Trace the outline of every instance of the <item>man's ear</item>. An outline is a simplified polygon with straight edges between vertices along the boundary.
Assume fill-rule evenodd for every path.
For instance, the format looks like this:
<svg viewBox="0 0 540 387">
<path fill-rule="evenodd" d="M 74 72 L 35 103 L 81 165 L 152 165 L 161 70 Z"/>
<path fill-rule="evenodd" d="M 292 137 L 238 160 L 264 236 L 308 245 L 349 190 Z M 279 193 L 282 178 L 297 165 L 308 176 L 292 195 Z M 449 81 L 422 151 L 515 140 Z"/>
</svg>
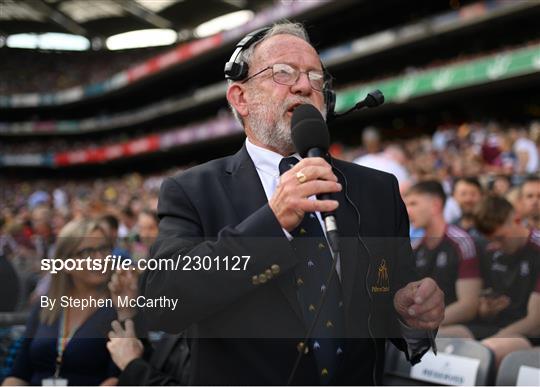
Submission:
<svg viewBox="0 0 540 387">
<path fill-rule="evenodd" d="M 245 98 L 245 89 L 242 84 L 236 83 L 232 83 L 228 88 L 226 93 L 226 97 L 228 101 L 236 110 L 242 117 L 246 117 L 248 114 L 247 102 Z"/>
<path fill-rule="evenodd" d="M 441 198 L 430 196 L 429 197 L 430 201 L 431 199 L 431 203 L 432 209 L 434 214 L 437 214 L 441 212 L 444 212 L 444 204 L 442 200 L 439 199 Z"/>
</svg>

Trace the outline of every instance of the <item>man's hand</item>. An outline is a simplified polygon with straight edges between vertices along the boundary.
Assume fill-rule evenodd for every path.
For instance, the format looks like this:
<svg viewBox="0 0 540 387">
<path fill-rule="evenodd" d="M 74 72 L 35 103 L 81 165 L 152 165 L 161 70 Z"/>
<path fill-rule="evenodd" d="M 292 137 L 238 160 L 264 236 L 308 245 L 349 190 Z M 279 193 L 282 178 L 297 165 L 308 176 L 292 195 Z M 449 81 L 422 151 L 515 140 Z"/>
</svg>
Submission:
<svg viewBox="0 0 540 387">
<path fill-rule="evenodd" d="M 128 318 L 132 318 L 137 312 L 135 308 L 124 307 L 120 307 L 118 303 L 118 297 L 122 298 L 126 297 L 129 299 L 135 299 L 138 295 L 138 286 L 137 282 L 138 278 L 138 272 L 133 270 L 117 270 L 112 276 L 110 282 L 108 283 L 108 287 L 111 294 L 112 301 L 117 311 L 118 319 L 122 321 Z"/>
<path fill-rule="evenodd" d="M 485 319 L 490 319 L 494 317 L 510 305 L 510 297 L 503 295 L 492 297 L 481 296 L 480 299 L 478 313 L 480 318 Z"/>
<path fill-rule="evenodd" d="M 292 168 L 281 176 L 279 185 L 269 201 L 269 205 L 276 217 L 282 228 L 288 231 L 292 230 L 298 226 L 302 220 L 306 212 L 326 212 L 335 210 L 339 205 L 336 200 L 308 200 L 310 196 L 323 193 L 328 193 L 339 192 L 342 188 L 332 170 L 331 166 L 322 158 L 309 157 L 302 160 Z M 301 183 L 297 173 L 302 173 L 306 180 Z"/>
<path fill-rule="evenodd" d="M 433 279 L 429 278 L 425 278 L 419 281 L 412 282 L 396 292 L 394 299 L 394 307 L 403 320 L 409 327 L 420 330 L 433 330 L 438 328 L 444 318 L 444 294 Z"/>
<path fill-rule="evenodd" d="M 137 339 L 135 332 L 133 320 L 126 320 L 125 325 L 125 329 L 123 329 L 120 323 L 115 320 L 111 324 L 113 330 L 109 332 L 108 336 L 110 340 L 107 343 L 107 347 L 115 364 L 122 370 L 133 360 L 142 356 L 143 352 L 143 345 L 141 341 Z"/>
</svg>

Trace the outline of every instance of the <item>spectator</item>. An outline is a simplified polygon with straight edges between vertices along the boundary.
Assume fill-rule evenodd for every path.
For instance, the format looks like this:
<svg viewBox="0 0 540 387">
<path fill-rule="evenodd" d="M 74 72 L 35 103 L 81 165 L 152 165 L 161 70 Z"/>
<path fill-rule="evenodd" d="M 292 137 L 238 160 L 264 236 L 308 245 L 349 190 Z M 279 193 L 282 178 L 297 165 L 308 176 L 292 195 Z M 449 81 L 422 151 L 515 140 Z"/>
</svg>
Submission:
<svg viewBox="0 0 540 387">
<path fill-rule="evenodd" d="M 421 241 L 417 243 L 414 250 L 417 270 L 420 276 L 433 278 L 445 293 L 445 318 L 442 325 L 448 325 L 471 320 L 476 316 L 479 295 L 482 285 L 480 277 L 479 264 L 474 243 L 470 236 L 462 230 L 454 226 L 446 224 L 443 217 L 443 209 L 446 196 L 440 183 L 436 181 L 425 181 L 416 184 L 410 188 L 405 197 L 405 201 L 411 222 L 416 227 L 425 229 L 425 235 Z"/>
<path fill-rule="evenodd" d="M 519 204 L 520 214 L 519 214 L 524 225 L 530 229 L 537 228 L 535 229 L 540 229 L 540 177 L 530 176 L 522 184 L 519 191 Z"/>
<path fill-rule="evenodd" d="M 121 246 L 121 242 L 118 237 L 119 224 L 118 220 L 113 214 L 107 214 L 102 216 L 98 219 L 98 223 L 106 233 L 111 242 L 113 246 L 112 254 L 123 259 L 131 260 L 131 256 L 130 252 Z"/>
<path fill-rule="evenodd" d="M 403 192 L 410 186 L 410 177 L 407 169 L 403 166 L 406 161 L 406 157 L 402 149 L 394 144 L 390 146 L 386 147 L 384 151 L 380 153 L 369 153 L 353 161 L 357 164 L 393 174 L 397 179 L 400 187 L 400 191 Z"/>
<path fill-rule="evenodd" d="M 133 245 L 134 252 L 139 257 L 148 257 L 150 248 L 154 242 L 158 234 L 158 230 L 159 220 L 156 212 L 148 209 L 142 209 L 138 216 L 136 227 L 138 231 L 138 243 Z"/>
<path fill-rule="evenodd" d="M 41 272 L 38 266 L 42 259 L 50 258 L 54 256 L 55 252 L 55 236 L 53 232 L 51 221 L 52 213 L 48 206 L 42 204 L 34 208 L 31 214 L 32 234 L 31 238 L 32 248 L 34 254 L 31 258 L 30 266 L 29 287 L 34 289 L 30 297 L 30 303 L 34 303 L 38 298 L 46 293 L 49 287 L 50 281 L 49 274 Z"/>
<path fill-rule="evenodd" d="M 136 224 L 136 217 L 131 207 L 127 206 L 121 211 L 121 222 L 118 228 L 118 234 L 120 238 L 129 238 L 133 237 L 134 232 L 134 228 Z"/>
<path fill-rule="evenodd" d="M 4 217 L 0 216 L 0 257 L 7 257 L 17 252 L 18 247 L 16 242 L 10 234 L 6 232 L 7 226 Z"/>
<path fill-rule="evenodd" d="M 505 197 L 509 192 L 512 187 L 511 181 L 509 177 L 505 175 L 499 175 L 494 178 L 490 185 L 490 189 L 491 193 L 498 196 Z"/>
<path fill-rule="evenodd" d="M 518 160 L 517 172 L 520 174 L 527 174 L 536 173 L 539 169 L 539 155 L 535 142 L 528 138 L 525 129 L 521 128 L 510 128 L 510 136 L 513 141 L 513 148 Z"/>
<path fill-rule="evenodd" d="M 148 248 L 152 245 L 156 238 L 158 233 L 158 229 L 159 219 L 156 212 L 148 209 L 143 209 L 140 213 L 138 217 L 137 223 L 137 227 L 140 239 L 143 244 Z"/>
<path fill-rule="evenodd" d="M 461 212 L 461 216 L 454 224 L 471 234 L 471 232 L 474 228 L 474 213 L 475 209 L 482 199 L 483 191 L 482 187 L 477 178 L 471 177 L 466 178 L 458 178 L 454 184 L 453 196 L 460 208 Z"/>
<path fill-rule="evenodd" d="M 41 205 L 32 210 L 31 218 L 33 235 L 32 238 L 34 247 L 38 258 L 47 258 L 54 253 L 54 239 L 55 239 L 50 222 L 52 215 L 50 210 L 47 206 Z"/>
<path fill-rule="evenodd" d="M 482 342 L 495 352 L 498 365 L 506 354 L 514 350 L 529 348 L 531 344 L 538 345 L 540 341 L 537 337 L 540 333 L 540 260 L 540 230 L 530 230 L 523 226 L 517 214 L 510 203 L 503 198 L 493 196 L 483 200 L 476 216 L 477 227 L 493 242 L 484 257 L 481 267 L 485 285 L 478 312 L 478 319 L 463 327 L 458 327 L 461 331 L 460 336 L 486 340 Z"/>
<path fill-rule="evenodd" d="M 447 224 L 453 224 L 461 219 L 462 213 L 459 205 L 453 196 L 448 196 L 443 210 L 443 216 Z"/>
<path fill-rule="evenodd" d="M 74 385 L 116 384 L 119 371 L 112 361 L 106 348 L 106 332 L 109 325 L 117 316 L 113 308 L 97 308 L 60 307 L 60 298 L 65 295 L 77 298 L 87 298 L 91 296 L 99 299 L 108 297 L 107 283 L 109 279 L 107 275 L 97 271 L 77 270 L 68 272 L 64 270 L 53 275 L 47 297 L 58 300 L 55 308 L 42 308 L 35 304 L 28 321 L 25 334 L 25 338 L 10 375 L 4 380 L 3 385 L 12 385 L 41 384 L 56 374 L 61 378 L 67 379 L 67 383 Z M 84 220 L 69 222 L 60 232 L 56 258 L 62 259 L 87 256 L 95 257 L 107 255 L 111 249 L 104 231 L 93 221 Z"/>
<path fill-rule="evenodd" d="M 20 292 L 20 281 L 19 277 L 10 261 L 0 251 L 0 293 L 2 296 L 0 299 L 0 313 L 5 312 L 14 312 L 18 304 Z M 10 297 L 6 296 L 10 293 Z"/>
<path fill-rule="evenodd" d="M 366 153 L 371 154 L 379 153 L 381 150 L 381 142 L 380 133 L 378 129 L 372 126 L 369 126 L 364 129 L 362 133 L 362 146 Z"/>
</svg>

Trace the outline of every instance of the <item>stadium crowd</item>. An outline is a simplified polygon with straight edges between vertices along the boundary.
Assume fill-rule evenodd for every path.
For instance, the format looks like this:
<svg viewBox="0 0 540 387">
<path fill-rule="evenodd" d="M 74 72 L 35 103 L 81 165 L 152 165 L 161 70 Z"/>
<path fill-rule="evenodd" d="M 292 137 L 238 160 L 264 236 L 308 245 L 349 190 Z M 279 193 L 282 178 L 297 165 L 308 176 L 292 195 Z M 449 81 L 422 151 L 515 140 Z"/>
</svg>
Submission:
<svg viewBox="0 0 540 387">
<path fill-rule="evenodd" d="M 116 73 L 127 69 L 133 65 L 153 57 L 167 49 L 165 47 L 134 50 L 109 51 L 57 52 L 52 50 L 42 51 L 6 48 L 0 49 L 0 56 L 2 56 L 2 71 L 3 75 L 0 81 L 0 95 L 5 95 L 25 93 L 48 93 L 52 91 L 58 91 L 77 86 L 81 86 L 106 80 Z M 70 71 L 64 71 L 67 67 Z"/>
<path fill-rule="evenodd" d="M 411 234 L 418 271 L 434 278 L 445 291 L 447 308 L 445 320 L 439 332 L 440 336 L 476 338 L 493 350 L 498 363 L 511 351 L 540 345 L 540 223 L 540 122 L 531 122 L 526 126 L 472 122 L 459 125 L 441 125 L 434 134 L 401 141 L 384 141 L 376 127 L 363 130 L 361 147 L 347 147 L 335 142 L 330 150 L 334 156 L 392 173 L 397 177 L 411 222 Z M 156 214 L 159 189 L 162 179 L 179 170 L 168 170 L 156 175 L 142 176 L 134 172 L 118 178 L 72 181 L 38 179 L 29 181 L 2 178 L 0 194 L 0 292 L 14 297 L 2 297 L 0 312 L 31 311 L 27 328 L 39 336 L 47 317 L 54 321 L 54 316 L 38 317 L 34 303 L 42 296 L 57 288 L 57 279 L 40 270 L 40 260 L 66 251 L 70 228 L 83 226 L 108 243 L 85 248 L 94 251 L 106 248 L 114 254 L 133 260 L 148 256 L 148 249 L 157 234 L 158 221 Z M 105 381 L 116 384 L 118 376 L 126 384 L 163 382 L 162 379 L 129 379 L 153 362 L 151 344 L 137 338 L 145 335 L 143 322 L 137 320 L 137 313 L 127 312 L 129 320 L 124 324 L 113 322 L 109 344 L 100 343 L 106 361 L 96 373 Z M 11 374 L 10 383 L 41 382 L 36 377 L 47 377 L 48 368 L 40 368 L 37 374 L 20 363 L 36 365 L 35 352 L 30 351 L 28 339 L 8 340 L 10 330 L 0 331 L 0 379 Z M 83 294 L 95 294 L 99 289 L 113 293 L 136 294 L 136 278 L 115 274 L 105 279 L 81 279 L 93 285 L 79 291 Z M 172 384 L 184 382 L 185 373 L 176 374 L 179 364 L 188 365 L 185 341 L 178 336 L 164 336 L 157 345 L 172 340 L 175 351 L 161 369 Z M 101 317 L 107 324 L 121 319 L 125 311 L 109 312 Z M 124 352 L 116 337 L 130 338 L 129 351 Z M 74 381 L 95 382 L 80 375 L 72 376 Z"/>
</svg>

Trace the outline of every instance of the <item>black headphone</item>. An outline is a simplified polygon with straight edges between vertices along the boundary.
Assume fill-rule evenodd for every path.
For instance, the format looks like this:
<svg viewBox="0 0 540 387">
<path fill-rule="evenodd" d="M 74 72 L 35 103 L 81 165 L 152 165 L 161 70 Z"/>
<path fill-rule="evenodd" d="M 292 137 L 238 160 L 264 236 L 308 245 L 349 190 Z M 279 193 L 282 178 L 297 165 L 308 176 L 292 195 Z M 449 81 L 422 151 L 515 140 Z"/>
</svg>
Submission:
<svg viewBox="0 0 540 387">
<path fill-rule="evenodd" d="M 247 63 L 240 60 L 240 53 L 262 39 L 270 29 L 270 27 L 263 27 L 265 28 L 258 29 L 248 34 L 238 42 L 232 55 L 228 62 L 226 62 L 224 69 L 225 79 L 235 81 L 240 81 L 247 78 L 249 69 Z M 321 62 L 325 80 L 323 92 L 324 99 L 327 111 L 327 117 L 333 117 L 336 100 L 336 94 L 332 87 L 332 77 Z"/>
</svg>

